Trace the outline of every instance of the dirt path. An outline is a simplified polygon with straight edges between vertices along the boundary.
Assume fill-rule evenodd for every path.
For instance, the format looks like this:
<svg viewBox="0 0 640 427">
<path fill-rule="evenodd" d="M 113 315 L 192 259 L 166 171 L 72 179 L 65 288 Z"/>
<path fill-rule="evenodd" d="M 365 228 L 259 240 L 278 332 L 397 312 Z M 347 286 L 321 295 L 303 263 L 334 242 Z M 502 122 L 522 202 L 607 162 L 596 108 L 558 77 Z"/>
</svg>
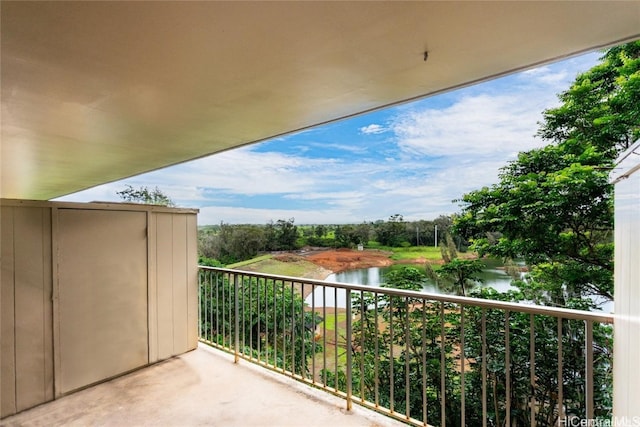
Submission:
<svg viewBox="0 0 640 427">
<path fill-rule="evenodd" d="M 361 251 L 346 249 L 337 249 L 339 250 L 327 249 L 329 250 L 312 251 L 304 255 L 307 260 L 326 269 L 334 272 L 334 273 L 352 269 L 375 267 L 384 267 L 392 265 L 393 261 L 389 258 L 390 252 L 375 250 L 367 250 Z"/>
</svg>

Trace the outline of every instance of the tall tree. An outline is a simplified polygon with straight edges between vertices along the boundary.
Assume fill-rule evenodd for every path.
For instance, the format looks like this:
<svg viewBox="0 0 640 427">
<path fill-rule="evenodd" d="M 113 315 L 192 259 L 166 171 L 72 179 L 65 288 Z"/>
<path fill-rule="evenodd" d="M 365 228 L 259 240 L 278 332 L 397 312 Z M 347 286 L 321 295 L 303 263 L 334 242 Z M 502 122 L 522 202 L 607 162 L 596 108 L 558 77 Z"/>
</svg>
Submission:
<svg viewBox="0 0 640 427">
<path fill-rule="evenodd" d="M 395 214 L 390 217 L 388 221 L 376 224 L 376 238 L 379 243 L 386 246 L 399 246 L 407 240 L 405 223 L 402 215 L 398 214 Z"/>
<path fill-rule="evenodd" d="M 499 183 L 462 196 L 462 214 L 455 223 L 455 231 L 473 239 L 475 247 L 480 253 L 509 258 L 524 258 L 531 269 L 532 286 L 526 286 L 529 298 L 538 302 L 570 306 L 585 297 L 597 296 L 613 299 L 613 221 L 612 188 L 608 181 L 608 173 L 617 155 L 640 136 L 640 41 L 612 48 L 605 53 L 601 63 L 577 77 L 570 89 L 559 95 L 561 106 L 544 112 L 544 119 L 538 135 L 551 143 L 545 147 L 523 153 L 501 170 Z"/>
<path fill-rule="evenodd" d="M 478 260 L 467 260 L 459 259 L 455 245 L 452 236 L 447 233 L 445 238 L 446 244 L 442 241 L 440 246 L 442 257 L 444 264 L 437 270 L 429 263 L 425 263 L 425 269 L 428 277 L 438 284 L 438 288 L 448 290 L 452 288 L 463 296 L 466 296 L 466 289 L 482 281 L 477 275 L 484 269 L 484 264 Z"/>
</svg>

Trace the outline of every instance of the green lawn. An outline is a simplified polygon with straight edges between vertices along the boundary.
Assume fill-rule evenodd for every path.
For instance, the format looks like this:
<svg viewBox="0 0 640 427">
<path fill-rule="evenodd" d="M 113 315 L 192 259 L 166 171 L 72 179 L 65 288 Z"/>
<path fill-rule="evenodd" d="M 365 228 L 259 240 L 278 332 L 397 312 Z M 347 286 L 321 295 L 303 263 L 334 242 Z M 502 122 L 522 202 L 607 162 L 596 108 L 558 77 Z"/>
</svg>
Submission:
<svg viewBox="0 0 640 427">
<path fill-rule="evenodd" d="M 376 249 L 392 252 L 391 259 L 396 261 L 403 260 L 419 259 L 422 258 L 432 260 L 437 260 L 441 259 L 441 254 L 440 249 L 432 246 L 404 247 L 375 246 Z"/>
<path fill-rule="evenodd" d="M 298 277 L 305 277 L 308 273 L 317 269 L 317 266 L 309 261 L 301 260 L 287 262 L 279 261 L 273 258 L 272 255 L 265 255 L 256 258 L 227 266 L 227 268 L 238 269 L 242 266 L 241 270 L 259 272 L 267 274 Z"/>
<path fill-rule="evenodd" d="M 243 261 L 232 264 L 227 265 L 226 268 L 232 268 L 230 269 L 247 266 L 262 261 L 272 258 L 272 255 L 268 254 L 266 255 L 260 256 L 258 257 Z"/>
</svg>

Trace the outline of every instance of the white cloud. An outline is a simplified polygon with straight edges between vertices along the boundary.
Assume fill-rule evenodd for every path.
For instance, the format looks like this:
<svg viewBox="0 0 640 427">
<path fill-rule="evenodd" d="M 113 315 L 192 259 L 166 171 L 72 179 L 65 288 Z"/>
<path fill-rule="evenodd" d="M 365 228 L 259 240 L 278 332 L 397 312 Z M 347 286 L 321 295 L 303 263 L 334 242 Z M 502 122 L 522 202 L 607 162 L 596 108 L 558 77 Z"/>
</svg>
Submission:
<svg viewBox="0 0 640 427">
<path fill-rule="evenodd" d="M 541 110 L 537 104 L 529 101 L 526 96 L 504 95 L 482 95 L 465 97 L 449 107 L 442 109 L 427 109 L 410 111 L 397 119 L 392 126 L 400 148 L 410 153 L 434 156 L 461 155 L 469 156 L 494 154 L 507 151 L 511 152 L 525 150 L 542 144 L 534 139 Z"/>
<path fill-rule="evenodd" d="M 568 77 L 570 77 L 566 69 L 552 69 L 549 65 L 541 67 L 526 71 L 523 73 L 523 77 L 531 79 L 539 83 L 556 86 L 556 85 L 565 83 Z"/>
<path fill-rule="evenodd" d="M 233 224 L 265 224 L 271 220 L 285 219 L 294 218 L 296 224 L 316 224 L 361 222 L 361 219 L 354 216 L 349 210 L 339 209 L 308 210 L 292 209 L 262 209 L 223 206 L 207 207 L 201 208 L 198 217 L 198 225 L 218 224 L 221 222 Z"/>
<path fill-rule="evenodd" d="M 378 124 L 370 124 L 370 125 L 362 127 L 359 128 L 359 132 L 363 134 L 378 134 L 386 132 L 388 129 Z"/>
</svg>

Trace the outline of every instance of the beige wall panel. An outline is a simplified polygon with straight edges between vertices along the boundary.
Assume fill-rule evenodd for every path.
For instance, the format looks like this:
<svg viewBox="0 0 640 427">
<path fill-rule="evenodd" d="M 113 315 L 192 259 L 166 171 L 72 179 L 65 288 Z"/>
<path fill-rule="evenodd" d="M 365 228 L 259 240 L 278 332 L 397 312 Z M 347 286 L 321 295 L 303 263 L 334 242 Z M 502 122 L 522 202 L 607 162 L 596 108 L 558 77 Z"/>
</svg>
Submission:
<svg viewBox="0 0 640 427">
<path fill-rule="evenodd" d="M 1 257 L 0 282 L 1 286 L 0 293 L 0 334 L 0 418 L 16 412 L 15 385 L 15 359 L 14 312 L 14 265 L 13 248 L 14 242 L 13 227 L 14 207 L 2 207 L 0 213 L 0 243 Z"/>
<path fill-rule="evenodd" d="M 157 338 L 158 358 L 160 360 L 170 357 L 175 354 L 173 348 L 174 339 L 173 337 L 174 331 L 173 324 L 174 320 L 173 299 L 173 257 L 172 253 L 173 243 L 173 214 L 160 213 L 156 215 L 156 257 L 157 267 L 156 271 L 157 301 L 157 328 L 158 334 Z"/>
<path fill-rule="evenodd" d="M 186 216 L 182 215 L 173 215 L 173 285 L 174 335 L 174 354 L 179 354 L 188 351 L 188 297 L 187 274 L 187 223 Z"/>
<path fill-rule="evenodd" d="M 16 405 L 18 411 L 37 405 L 51 399 L 53 393 L 52 354 L 51 287 L 51 223 L 50 208 L 22 208 L 17 210 L 14 221 L 15 239 L 14 243 L 15 287 L 15 334 L 16 372 Z"/>
<path fill-rule="evenodd" d="M 198 340 L 198 272 L 197 264 L 198 260 L 197 249 L 197 215 L 187 215 L 187 228 L 186 232 L 187 238 L 187 275 L 188 297 L 188 349 L 196 349 Z"/>
<path fill-rule="evenodd" d="M 60 209 L 58 213 L 58 280 L 56 285 L 59 299 L 57 317 L 59 324 L 59 360 L 60 372 L 56 372 L 56 392 L 64 393 L 148 364 L 147 264 L 146 212 Z"/>
</svg>

